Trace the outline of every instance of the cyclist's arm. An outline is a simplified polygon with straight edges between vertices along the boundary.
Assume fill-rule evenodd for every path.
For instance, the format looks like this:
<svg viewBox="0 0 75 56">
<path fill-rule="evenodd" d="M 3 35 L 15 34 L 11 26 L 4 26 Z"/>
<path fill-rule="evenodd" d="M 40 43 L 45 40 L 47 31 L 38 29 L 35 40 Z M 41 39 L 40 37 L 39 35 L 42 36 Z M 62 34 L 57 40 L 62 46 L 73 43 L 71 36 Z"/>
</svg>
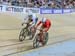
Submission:
<svg viewBox="0 0 75 56">
<path fill-rule="evenodd" d="M 47 22 L 46 25 L 47 25 L 45 29 L 42 31 L 47 32 L 51 26 L 51 23 Z"/>
<path fill-rule="evenodd" d="M 48 31 L 50 27 L 49 28 L 45 28 L 43 31 L 43 32 L 47 32 Z"/>
<path fill-rule="evenodd" d="M 25 17 L 23 23 L 24 24 L 28 23 L 28 17 Z"/>
<path fill-rule="evenodd" d="M 36 26 L 36 29 L 41 23 L 41 22 L 40 20 Z"/>
</svg>

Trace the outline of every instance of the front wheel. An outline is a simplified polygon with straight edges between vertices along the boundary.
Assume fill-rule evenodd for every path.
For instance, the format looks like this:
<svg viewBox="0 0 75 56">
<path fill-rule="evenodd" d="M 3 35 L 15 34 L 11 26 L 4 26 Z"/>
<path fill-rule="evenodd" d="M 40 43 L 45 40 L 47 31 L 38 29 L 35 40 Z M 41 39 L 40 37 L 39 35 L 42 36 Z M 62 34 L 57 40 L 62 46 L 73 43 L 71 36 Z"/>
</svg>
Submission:
<svg viewBox="0 0 75 56">
<path fill-rule="evenodd" d="M 46 45 L 48 41 L 48 33 L 45 33 L 44 36 L 43 44 L 41 45 Z"/>
<path fill-rule="evenodd" d="M 30 40 L 32 40 L 33 39 L 36 32 L 36 31 L 35 27 L 31 27 L 30 31 L 31 35 L 30 36 Z"/>
<path fill-rule="evenodd" d="M 40 43 L 39 40 L 39 35 L 36 35 L 33 41 L 33 46 L 34 48 L 38 48 Z"/>
<path fill-rule="evenodd" d="M 20 33 L 19 38 L 20 41 L 23 41 L 26 37 L 26 30 L 27 29 L 23 28 Z"/>
</svg>

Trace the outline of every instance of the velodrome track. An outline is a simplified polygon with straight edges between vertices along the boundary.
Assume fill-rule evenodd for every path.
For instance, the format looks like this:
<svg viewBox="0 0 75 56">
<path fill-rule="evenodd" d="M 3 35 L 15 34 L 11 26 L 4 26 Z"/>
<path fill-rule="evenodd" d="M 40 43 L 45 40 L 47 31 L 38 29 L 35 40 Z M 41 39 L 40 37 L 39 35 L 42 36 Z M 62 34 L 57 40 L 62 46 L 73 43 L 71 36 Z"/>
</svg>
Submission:
<svg viewBox="0 0 75 56">
<path fill-rule="evenodd" d="M 25 14 L 17 13 L 0 13 L 0 56 L 8 56 L 12 55 L 13 56 L 13 55 L 17 56 L 21 56 L 21 55 L 17 53 L 25 52 L 25 53 L 31 50 L 34 51 L 33 47 L 32 46 L 32 42 L 33 44 L 32 40 L 27 40 L 23 42 L 19 42 L 18 38 L 20 30 L 21 30 L 21 24 L 23 20 L 22 19 L 24 18 Z M 74 39 L 75 39 L 75 14 L 73 13 L 71 14 L 62 14 L 58 15 L 60 14 L 56 14 L 50 15 L 52 14 L 48 15 L 49 14 L 43 15 L 36 15 L 40 18 L 43 16 L 51 19 L 52 25 L 51 29 L 49 31 L 49 40 L 47 46 L 50 45 L 58 43 L 69 40 Z"/>
</svg>

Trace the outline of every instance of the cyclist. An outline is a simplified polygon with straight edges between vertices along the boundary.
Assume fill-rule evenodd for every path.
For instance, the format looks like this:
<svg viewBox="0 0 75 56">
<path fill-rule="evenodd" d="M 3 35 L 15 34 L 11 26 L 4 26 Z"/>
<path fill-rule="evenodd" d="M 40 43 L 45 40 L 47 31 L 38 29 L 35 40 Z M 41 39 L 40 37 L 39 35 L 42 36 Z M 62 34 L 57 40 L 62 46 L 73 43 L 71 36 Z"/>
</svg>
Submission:
<svg viewBox="0 0 75 56">
<path fill-rule="evenodd" d="M 31 28 L 36 25 L 37 21 L 38 21 L 38 17 L 34 14 L 33 13 L 29 13 L 27 17 L 26 19 L 25 17 L 23 24 L 22 25 L 25 23 L 27 23 L 31 26 L 27 27 L 30 29 L 28 30 L 31 31 Z M 28 36 L 29 35 L 32 33 L 30 32 L 29 32 Z M 31 40 L 33 37 L 30 37 Z"/>
<path fill-rule="evenodd" d="M 38 19 L 38 17 L 34 14 L 31 13 L 29 14 L 28 15 L 24 20 L 24 21 L 22 25 L 25 23 L 27 23 L 31 24 L 31 22 L 33 26 L 34 25 L 37 23 Z"/>
<path fill-rule="evenodd" d="M 42 25 L 41 24 L 42 32 L 46 34 L 46 37 L 48 37 L 48 30 L 50 29 L 51 25 L 51 20 L 44 18 L 42 18 L 42 20 L 38 22 L 38 24 L 34 27 L 38 28 L 36 27 L 40 26 L 41 23 Z M 41 38 L 42 44 L 45 42 L 43 41 L 44 37 L 42 36 Z"/>
</svg>

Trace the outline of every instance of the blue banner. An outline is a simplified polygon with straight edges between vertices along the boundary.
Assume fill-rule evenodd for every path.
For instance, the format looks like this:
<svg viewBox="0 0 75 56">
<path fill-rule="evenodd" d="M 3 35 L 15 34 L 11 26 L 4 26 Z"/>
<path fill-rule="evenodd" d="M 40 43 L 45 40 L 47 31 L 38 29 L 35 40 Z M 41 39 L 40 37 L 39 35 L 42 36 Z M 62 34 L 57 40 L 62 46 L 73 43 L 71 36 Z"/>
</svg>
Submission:
<svg viewBox="0 0 75 56">
<path fill-rule="evenodd" d="M 15 12 L 26 13 L 33 12 L 31 13 L 42 14 L 62 14 L 75 12 L 75 8 L 63 9 L 56 9 L 44 8 L 30 8 L 24 7 L 12 6 L 4 5 L 0 5 L 0 12 Z"/>
<path fill-rule="evenodd" d="M 63 13 L 62 9 L 53 9 L 53 14 L 59 14 Z"/>
<path fill-rule="evenodd" d="M 44 8 L 40 8 L 40 14 L 59 14 L 70 13 L 75 12 L 75 9 L 69 9 L 71 8 L 67 9 L 56 9 Z"/>
<path fill-rule="evenodd" d="M 40 14 L 52 14 L 53 13 L 52 10 L 53 9 L 45 8 L 40 8 Z"/>
<path fill-rule="evenodd" d="M 2 7 L 4 6 L 0 6 L 0 13 L 2 11 Z"/>
<path fill-rule="evenodd" d="M 75 8 L 73 8 L 72 10 L 71 8 L 71 12 L 75 12 Z"/>
<path fill-rule="evenodd" d="M 26 8 L 26 12 L 29 13 L 30 12 L 35 13 L 39 13 L 39 8 Z"/>
<path fill-rule="evenodd" d="M 71 9 L 63 9 L 63 13 L 71 13 Z"/>
<path fill-rule="evenodd" d="M 21 7 L 15 7 L 7 6 L 6 9 L 6 11 L 15 12 L 23 12 L 23 8 Z"/>
</svg>

